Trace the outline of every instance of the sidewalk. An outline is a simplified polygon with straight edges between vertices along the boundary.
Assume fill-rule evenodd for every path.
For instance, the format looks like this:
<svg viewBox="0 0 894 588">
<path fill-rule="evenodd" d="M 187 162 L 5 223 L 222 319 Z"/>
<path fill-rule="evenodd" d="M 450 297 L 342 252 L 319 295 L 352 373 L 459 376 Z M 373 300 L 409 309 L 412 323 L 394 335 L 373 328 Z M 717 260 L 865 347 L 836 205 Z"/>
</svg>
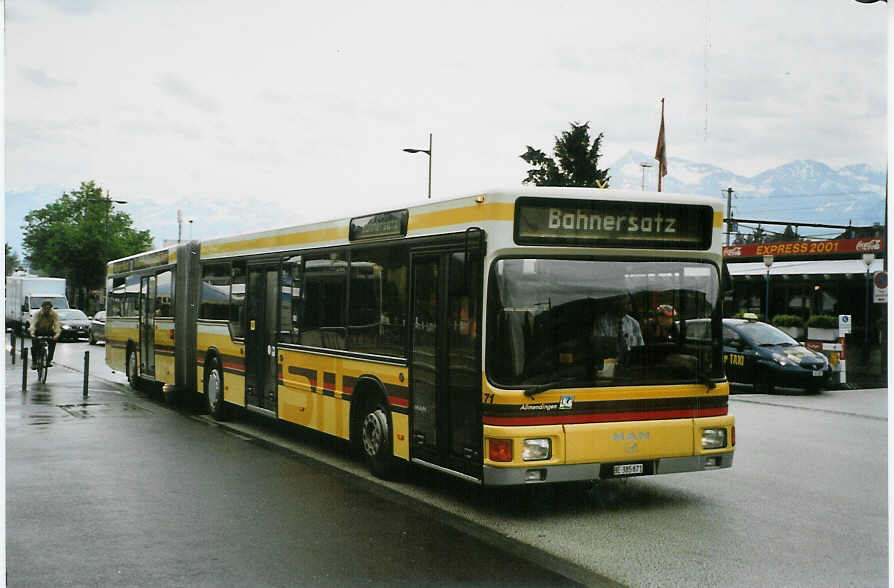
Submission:
<svg viewBox="0 0 894 588">
<path fill-rule="evenodd" d="M 58 352 L 53 366 L 49 370 L 46 384 L 37 382 L 37 371 L 25 369 L 27 379 L 23 390 L 23 361 L 18 351 L 13 365 L 9 348 L 5 348 L 5 395 L 7 453 L 12 449 L 17 441 L 33 433 L 34 426 L 45 427 L 100 416 L 127 415 L 139 410 L 140 395 L 134 395 L 125 384 L 111 381 L 89 373 L 87 395 L 84 395 L 84 372 L 83 361 L 75 367 L 71 358 L 60 360 Z M 13 456 L 7 455 L 7 466 Z"/>
</svg>

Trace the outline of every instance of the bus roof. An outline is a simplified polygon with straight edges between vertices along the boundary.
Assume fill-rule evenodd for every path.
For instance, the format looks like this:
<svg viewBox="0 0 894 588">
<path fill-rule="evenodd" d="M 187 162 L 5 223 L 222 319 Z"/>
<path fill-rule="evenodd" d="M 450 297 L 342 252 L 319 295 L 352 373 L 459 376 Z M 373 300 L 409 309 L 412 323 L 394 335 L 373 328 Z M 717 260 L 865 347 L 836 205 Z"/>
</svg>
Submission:
<svg viewBox="0 0 894 588">
<path fill-rule="evenodd" d="M 201 257 L 208 258 L 237 254 L 260 253 L 304 247 L 318 247 L 344 244 L 349 241 L 349 227 L 352 220 L 406 210 L 408 218 L 406 232 L 396 236 L 406 237 L 421 236 L 453 229 L 462 230 L 464 226 L 479 226 L 488 222 L 513 222 L 515 200 L 520 197 L 539 197 L 543 198 L 607 200 L 638 202 L 690 204 L 709 206 L 715 211 L 715 216 L 722 220 L 722 200 L 718 197 L 626 190 L 556 187 L 517 187 L 491 190 L 454 198 L 427 201 L 396 211 L 375 211 L 337 219 L 301 225 L 293 225 L 270 230 L 256 231 L 203 240 L 201 244 Z"/>
<path fill-rule="evenodd" d="M 348 244 L 351 221 L 401 213 L 406 215 L 406 227 L 397 237 L 422 236 L 496 222 L 510 222 L 514 221 L 515 201 L 520 197 L 533 197 L 563 199 L 610 200 L 627 202 L 671 203 L 710 206 L 714 211 L 714 227 L 720 226 L 722 221 L 723 201 L 718 197 L 662 192 L 570 187 L 540 187 L 521 186 L 493 189 L 462 196 L 444 199 L 426 200 L 399 210 L 384 210 L 361 211 L 355 216 L 216 237 L 200 241 L 201 257 L 207 259 L 232 255 L 257 254 L 307 247 L 319 247 Z M 109 262 L 109 274 L 176 262 L 177 244 Z"/>
</svg>

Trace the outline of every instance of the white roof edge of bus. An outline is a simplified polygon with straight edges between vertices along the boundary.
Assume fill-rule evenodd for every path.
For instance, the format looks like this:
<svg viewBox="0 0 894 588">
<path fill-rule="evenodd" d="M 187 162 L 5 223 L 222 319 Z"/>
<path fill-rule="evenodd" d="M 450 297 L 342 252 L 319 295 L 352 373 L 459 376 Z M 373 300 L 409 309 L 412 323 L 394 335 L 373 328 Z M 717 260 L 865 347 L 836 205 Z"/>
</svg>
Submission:
<svg viewBox="0 0 894 588">
<path fill-rule="evenodd" d="M 118 263 L 158 253 L 175 249 L 180 245 L 184 243 L 188 243 L 190 241 L 183 241 L 183 242 L 145 251 L 125 257 L 109 260 L 106 264 Z"/>
</svg>

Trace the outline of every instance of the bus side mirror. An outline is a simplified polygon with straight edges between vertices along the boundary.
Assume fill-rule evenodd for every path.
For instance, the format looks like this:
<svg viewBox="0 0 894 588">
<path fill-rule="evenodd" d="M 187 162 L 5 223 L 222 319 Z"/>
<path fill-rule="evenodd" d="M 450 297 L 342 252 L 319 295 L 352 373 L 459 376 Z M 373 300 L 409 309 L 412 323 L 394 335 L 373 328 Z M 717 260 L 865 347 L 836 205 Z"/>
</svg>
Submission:
<svg viewBox="0 0 894 588">
<path fill-rule="evenodd" d="M 28 305 L 27 303 L 23 303 L 21 307 L 21 311 L 24 312 L 28 312 Z"/>
</svg>

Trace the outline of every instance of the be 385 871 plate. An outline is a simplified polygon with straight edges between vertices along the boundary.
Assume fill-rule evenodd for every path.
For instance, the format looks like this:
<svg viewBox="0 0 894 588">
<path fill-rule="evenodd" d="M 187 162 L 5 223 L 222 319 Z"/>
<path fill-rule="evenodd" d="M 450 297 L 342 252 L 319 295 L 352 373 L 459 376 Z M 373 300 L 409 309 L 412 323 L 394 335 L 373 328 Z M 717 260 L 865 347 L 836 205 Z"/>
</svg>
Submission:
<svg viewBox="0 0 894 588">
<path fill-rule="evenodd" d="M 644 465 L 641 463 L 635 463 L 633 464 L 620 464 L 612 466 L 612 475 L 617 476 L 635 475 L 644 473 Z"/>
</svg>

